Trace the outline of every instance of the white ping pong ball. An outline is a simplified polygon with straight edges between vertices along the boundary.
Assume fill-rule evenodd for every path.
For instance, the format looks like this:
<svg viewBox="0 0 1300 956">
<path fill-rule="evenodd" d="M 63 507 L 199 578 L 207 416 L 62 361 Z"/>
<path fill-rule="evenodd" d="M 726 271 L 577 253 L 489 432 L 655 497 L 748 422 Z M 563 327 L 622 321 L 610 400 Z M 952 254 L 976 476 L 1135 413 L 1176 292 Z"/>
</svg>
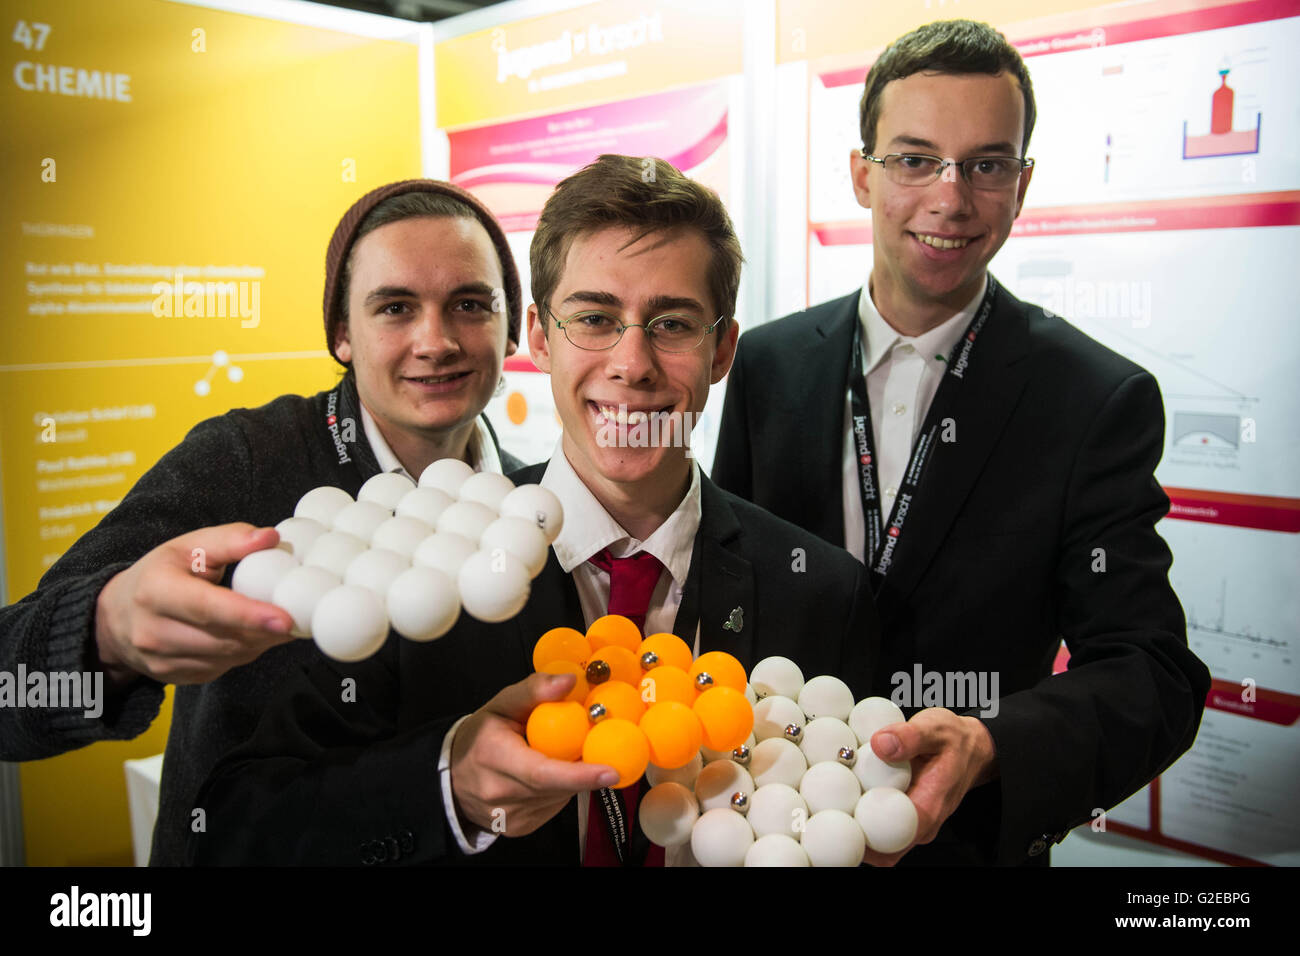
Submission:
<svg viewBox="0 0 1300 956">
<path fill-rule="evenodd" d="M 819 717 L 808 722 L 804 728 L 803 736 L 799 744 L 810 766 L 823 762 L 837 761 L 839 752 L 842 748 L 858 749 L 857 739 L 851 728 L 841 720 L 831 717 Z"/>
<path fill-rule="evenodd" d="M 848 716 L 848 722 L 858 739 L 860 745 L 867 746 L 872 735 L 885 726 L 906 721 L 900 708 L 889 700 L 881 697 L 869 697 L 856 704 Z"/>
<path fill-rule="evenodd" d="M 371 548 L 388 550 L 400 554 L 409 564 L 417 547 L 425 539 L 434 533 L 432 527 L 414 518 L 394 516 L 389 518 L 377 527 L 370 541 Z"/>
<path fill-rule="evenodd" d="M 498 548 L 491 551 L 481 550 L 472 555 L 461 565 L 457 579 L 458 588 L 464 610 L 472 616 L 484 622 L 495 623 L 507 620 L 519 613 L 527 602 L 531 584 L 526 567 L 515 557 L 502 549 Z"/>
<path fill-rule="evenodd" d="M 747 683 L 745 689 L 745 696 L 751 706 L 755 705 L 758 701 L 758 697 L 751 683 Z"/>
<path fill-rule="evenodd" d="M 797 836 L 796 820 L 801 824 L 810 816 L 807 803 L 798 791 L 786 784 L 775 783 L 757 787 L 751 798 L 747 818 L 756 835 L 760 837 L 770 834 L 782 834 L 793 838 Z"/>
<path fill-rule="evenodd" d="M 334 519 L 333 530 L 349 534 L 369 544 L 376 530 L 393 515 L 382 505 L 372 501 L 357 501 L 340 510 Z"/>
<path fill-rule="evenodd" d="M 838 678 L 830 675 L 820 675 L 806 682 L 797 697 L 797 702 L 809 720 L 825 717 L 832 717 L 842 722 L 847 720 L 854 706 L 853 694 L 848 685 Z"/>
<path fill-rule="evenodd" d="M 294 516 L 310 518 L 328 527 L 332 527 L 334 519 L 338 512 L 353 502 L 353 498 L 341 488 L 330 486 L 322 486 L 311 490 L 300 499 L 295 508 Z"/>
<path fill-rule="evenodd" d="M 748 867 L 810 867 L 811 863 L 803 847 L 793 838 L 780 834 L 767 834 L 759 837 L 747 851 L 743 866 Z"/>
<path fill-rule="evenodd" d="M 422 473 L 418 483 L 420 487 L 431 487 L 439 489 L 454 499 L 458 497 L 461 485 L 474 474 L 473 469 L 465 462 L 452 458 L 444 458 L 433 462 Z"/>
<path fill-rule="evenodd" d="M 806 721 L 803 712 L 793 699 L 778 695 L 772 695 L 760 700 L 754 707 L 754 724 L 753 733 L 759 743 L 769 738 L 784 736 L 785 728 L 792 724 L 802 727 Z"/>
<path fill-rule="evenodd" d="M 315 519 L 303 517 L 290 517 L 280 522 L 275 527 L 280 536 L 279 548 L 287 551 L 301 561 L 316 539 L 330 528 Z"/>
<path fill-rule="evenodd" d="M 458 534 L 478 545 L 483 534 L 490 525 L 498 519 L 498 514 L 480 503 L 459 501 L 450 506 L 439 516 L 436 526 L 437 532 Z"/>
<path fill-rule="evenodd" d="M 446 533 L 436 533 L 423 540 L 412 555 L 412 563 L 416 566 L 428 567 L 441 571 L 456 582 L 461 567 L 467 559 L 478 551 L 476 544 L 460 535 Z"/>
<path fill-rule="evenodd" d="M 373 476 L 362 485 L 357 496 L 358 501 L 373 502 L 382 506 L 391 513 L 405 495 L 416 487 L 415 483 L 400 473 L 381 473 Z"/>
<path fill-rule="evenodd" d="M 652 763 L 648 765 L 645 774 L 648 784 L 653 787 L 666 782 L 677 782 L 688 789 L 693 790 L 697 778 L 703 767 L 703 757 L 697 752 L 687 764 L 680 768 L 672 769 L 661 768 Z"/>
<path fill-rule="evenodd" d="M 638 814 L 642 830 L 652 843 L 662 847 L 679 846 L 691 840 L 693 828 L 701 813 L 695 797 L 687 788 L 677 782 L 665 782 L 650 788 L 641 799 L 638 810 Z"/>
<path fill-rule="evenodd" d="M 478 503 L 498 513 L 501 503 L 508 494 L 515 490 L 515 485 L 504 475 L 492 472 L 481 472 L 472 475 L 463 482 L 459 490 L 459 500 Z"/>
<path fill-rule="evenodd" d="M 820 763 L 809 767 L 800 782 L 799 789 L 811 813 L 815 814 L 827 809 L 837 809 L 847 813 L 853 813 L 862 793 L 860 785 L 852 770 L 838 763 Z"/>
<path fill-rule="evenodd" d="M 276 585 L 288 572 L 299 565 L 299 561 L 290 553 L 276 546 L 264 550 L 252 552 L 239 561 L 234 570 L 231 582 L 231 590 L 258 601 L 270 602 Z"/>
<path fill-rule="evenodd" d="M 771 656 L 757 663 L 750 672 L 749 681 L 756 695 L 760 699 L 775 695 L 797 700 L 804 685 L 804 677 L 801 670 L 795 662 L 787 658 L 779 656 Z"/>
<path fill-rule="evenodd" d="M 519 517 L 502 517 L 493 522 L 483 533 L 479 543 L 481 549 L 490 551 L 498 547 L 503 548 L 521 561 L 528 570 L 530 578 L 535 578 L 545 566 L 549 549 L 549 545 L 543 532 L 533 524 Z"/>
<path fill-rule="evenodd" d="M 325 568 L 342 580 L 350 563 L 360 554 L 367 549 L 365 542 L 352 535 L 337 531 L 330 531 L 318 537 L 304 559 L 302 564 Z"/>
<path fill-rule="evenodd" d="M 887 762 L 877 756 L 869 744 L 865 744 L 857 749 L 857 757 L 852 769 L 864 791 L 877 787 L 886 787 L 906 792 L 911 780 L 911 765 L 909 761 Z"/>
<path fill-rule="evenodd" d="M 796 789 L 808 767 L 806 759 L 798 746 L 783 737 L 773 737 L 760 741 L 751 748 L 751 760 L 748 768 L 757 787 L 761 788 L 774 784 L 783 784 Z"/>
<path fill-rule="evenodd" d="M 863 794 L 856 806 L 854 816 L 865 837 L 867 846 L 879 853 L 890 854 L 899 852 L 907 848 L 915 838 L 918 826 L 918 817 L 915 807 L 905 793 L 889 787 L 875 787 Z"/>
<path fill-rule="evenodd" d="M 354 662 L 370 657 L 382 647 L 388 635 L 388 622 L 381 599 L 372 591 L 367 588 L 343 584 L 327 592 L 318 603 L 312 617 L 311 629 L 314 640 L 323 653 L 337 661 Z"/>
<path fill-rule="evenodd" d="M 814 814 L 807 822 L 801 837 L 801 844 L 813 867 L 856 867 L 862 863 L 866 846 L 862 830 L 849 813 L 836 809 L 826 809 Z"/>
<path fill-rule="evenodd" d="M 500 515 L 504 517 L 519 517 L 534 523 L 546 536 L 549 543 L 553 543 L 563 526 L 563 508 L 559 500 L 553 493 L 539 485 L 531 484 L 518 486 L 501 501 L 499 508 Z"/>
<path fill-rule="evenodd" d="M 754 834 L 745 817 L 730 809 L 720 807 L 705 811 L 695 824 L 691 836 L 691 848 L 696 861 L 703 867 L 738 867 L 743 865 L 746 854 L 754 841 Z"/>
<path fill-rule="evenodd" d="M 755 790 L 753 779 L 746 769 L 730 760 L 719 760 L 705 765 L 696 778 L 694 790 L 702 812 L 717 808 L 730 808 L 732 796 L 739 792 L 751 797 Z"/>
<path fill-rule="evenodd" d="M 301 566 L 293 569 L 283 576 L 276 585 L 272 597 L 272 603 L 286 611 L 294 620 L 293 635 L 300 637 L 310 637 L 312 613 L 324 594 L 341 583 L 339 578 L 331 572 L 321 567 L 311 566 Z"/>
<path fill-rule="evenodd" d="M 409 562 L 398 553 L 376 548 L 367 550 L 358 555 L 348 566 L 343 577 L 343 583 L 368 588 L 384 602 L 390 584 L 402 573 L 410 567 Z"/>
<path fill-rule="evenodd" d="M 461 604 L 454 580 L 442 572 L 431 568 L 417 566 L 405 570 L 390 584 L 386 598 L 391 627 L 404 637 L 417 642 L 427 642 L 443 636 L 454 626 L 460 614 Z"/>
<path fill-rule="evenodd" d="M 413 518 L 422 522 L 431 529 L 435 527 L 438 518 L 445 509 L 455 503 L 455 499 L 438 489 L 431 487 L 418 487 L 404 495 L 395 510 L 396 516 Z"/>
</svg>

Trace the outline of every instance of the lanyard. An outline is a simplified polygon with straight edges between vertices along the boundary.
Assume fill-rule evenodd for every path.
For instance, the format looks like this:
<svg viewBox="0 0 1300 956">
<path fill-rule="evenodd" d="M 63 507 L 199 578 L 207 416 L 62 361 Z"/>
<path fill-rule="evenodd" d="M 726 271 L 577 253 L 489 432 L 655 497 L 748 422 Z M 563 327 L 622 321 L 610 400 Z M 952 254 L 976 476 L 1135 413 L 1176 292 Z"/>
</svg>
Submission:
<svg viewBox="0 0 1300 956">
<path fill-rule="evenodd" d="M 872 442 L 871 416 L 863 366 L 860 320 L 855 318 L 848 377 L 853 433 L 866 531 L 866 563 L 871 572 L 874 590 L 878 592 L 889 570 L 922 474 L 932 455 L 940 430 L 957 405 L 959 387 L 968 369 L 975 342 L 993 307 L 997 282 L 990 273 L 983 302 L 947 361 L 947 367 L 916 441 L 886 528 L 882 528 L 876 457 Z"/>
</svg>

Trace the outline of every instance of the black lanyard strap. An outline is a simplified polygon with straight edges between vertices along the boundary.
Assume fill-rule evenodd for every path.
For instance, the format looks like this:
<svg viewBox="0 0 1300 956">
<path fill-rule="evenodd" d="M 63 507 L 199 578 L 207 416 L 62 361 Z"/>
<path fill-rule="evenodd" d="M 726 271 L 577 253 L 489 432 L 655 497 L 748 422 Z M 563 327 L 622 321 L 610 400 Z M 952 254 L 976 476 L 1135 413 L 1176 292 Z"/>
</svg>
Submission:
<svg viewBox="0 0 1300 956">
<path fill-rule="evenodd" d="M 888 521 L 882 528 L 878 472 L 873 440 L 870 407 L 865 378 L 861 322 L 855 319 L 848 378 L 853 432 L 866 534 L 865 562 L 870 570 L 874 587 L 878 592 L 893 562 L 893 557 L 909 514 L 915 507 L 915 495 L 926 466 L 933 457 L 940 430 L 957 406 L 960 387 L 969 368 L 976 340 L 993 309 L 997 284 L 991 273 L 987 278 L 987 288 L 981 304 L 947 361 L 947 367 L 915 443 Z"/>
</svg>

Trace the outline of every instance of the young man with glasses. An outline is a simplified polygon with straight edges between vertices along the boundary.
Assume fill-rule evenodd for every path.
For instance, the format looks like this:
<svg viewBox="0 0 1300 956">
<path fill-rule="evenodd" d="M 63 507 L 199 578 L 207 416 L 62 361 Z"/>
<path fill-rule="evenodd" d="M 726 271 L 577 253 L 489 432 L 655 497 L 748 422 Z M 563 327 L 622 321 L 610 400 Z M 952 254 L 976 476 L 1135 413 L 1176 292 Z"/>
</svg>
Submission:
<svg viewBox="0 0 1300 956">
<path fill-rule="evenodd" d="M 991 27 L 965 20 L 924 25 L 889 46 L 869 71 L 859 114 L 863 147 L 850 157 L 855 196 L 872 213 L 872 269 L 863 290 L 758 328 L 742 337 L 728 386 L 713 476 L 719 484 L 849 550 L 869 568 L 885 634 L 876 690 L 917 715 L 872 737 L 881 758 L 913 760 L 912 789 L 922 824 L 911 850 L 869 863 L 1047 864 L 1050 844 L 1138 790 L 1192 744 L 1210 677 L 1187 647 L 1182 609 L 1167 580 L 1170 552 L 1153 527 L 1169 506 L 1153 475 L 1163 444 L 1163 413 L 1157 384 L 1144 370 L 1089 339 L 1061 319 L 1015 299 L 987 270 L 1022 207 L 1034 165 L 1025 155 L 1036 116 L 1030 76 L 1019 54 Z M 972 694 L 922 695 L 936 674 L 947 689 L 983 680 L 995 699 L 974 704 Z M 1068 672 L 1051 677 L 1052 663 L 1063 637 L 1072 655 Z"/>
<path fill-rule="evenodd" d="M 840 549 L 717 488 L 697 467 L 683 434 L 670 425 L 656 442 L 609 440 L 611 423 L 637 427 L 660 418 L 680 423 L 703 411 L 709 388 L 728 372 L 738 336 L 734 318 L 742 255 L 729 218 L 718 196 L 658 159 L 649 178 L 642 158 L 604 156 L 557 186 L 542 212 L 530 253 L 533 295 L 527 330 L 532 359 L 548 375 L 564 432 L 551 460 L 510 476 L 549 488 L 564 505 L 564 525 L 519 617 L 491 626 L 463 615 L 450 633 L 429 645 L 391 639 L 376 657 L 355 666 L 320 661 L 288 686 L 251 741 L 227 757 L 198 799 L 208 817 L 207 832 L 192 838 L 193 860 L 200 863 L 535 862 L 634 865 L 659 860 L 639 831 L 634 808 L 642 787 L 592 793 L 618 779 L 609 767 L 551 760 L 529 749 L 521 733 L 535 704 L 565 698 L 575 678 L 530 673 L 533 644 L 548 630 L 564 625 L 582 630 L 608 612 L 633 618 L 644 634 L 674 632 L 699 652 L 731 652 L 747 668 L 773 654 L 792 658 L 807 675 L 836 674 L 861 698 L 870 682 L 878 628 L 864 568 Z M 687 846 L 669 851 L 666 863 L 690 862 Z M 347 679 L 356 681 L 350 701 L 339 690 Z"/>
</svg>

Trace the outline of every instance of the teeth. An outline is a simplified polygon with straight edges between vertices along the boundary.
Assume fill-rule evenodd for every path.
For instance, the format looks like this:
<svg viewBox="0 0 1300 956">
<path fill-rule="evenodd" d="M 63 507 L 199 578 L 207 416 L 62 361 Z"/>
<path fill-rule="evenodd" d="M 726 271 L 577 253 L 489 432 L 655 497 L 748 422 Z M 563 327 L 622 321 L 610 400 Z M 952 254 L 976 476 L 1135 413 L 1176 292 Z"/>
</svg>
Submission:
<svg viewBox="0 0 1300 956">
<path fill-rule="evenodd" d="M 459 373 L 440 376 L 429 376 L 416 378 L 413 380 L 426 384 L 437 384 L 450 381 L 459 377 Z"/>
<path fill-rule="evenodd" d="M 618 406 L 600 405 L 599 409 L 602 416 L 608 421 L 612 421 L 621 425 L 638 425 L 649 421 L 649 414 L 643 411 L 629 411 L 626 406 Z"/>
<path fill-rule="evenodd" d="M 919 241 L 938 249 L 950 249 L 961 248 L 969 244 L 970 239 L 945 239 L 929 236 L 922 234 L 916 234 Z"/>
</svg>

